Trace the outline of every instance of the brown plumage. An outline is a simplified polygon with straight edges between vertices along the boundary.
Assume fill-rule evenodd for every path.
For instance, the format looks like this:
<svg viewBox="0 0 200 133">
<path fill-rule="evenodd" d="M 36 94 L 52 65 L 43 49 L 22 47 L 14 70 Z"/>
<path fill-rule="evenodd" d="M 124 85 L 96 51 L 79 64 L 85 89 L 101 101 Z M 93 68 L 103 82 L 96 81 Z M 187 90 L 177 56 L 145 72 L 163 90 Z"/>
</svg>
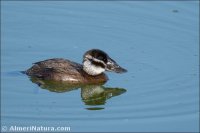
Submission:
<svg viewBox="0 0 200 133">
<path fill-rule="evenodd" d="M 82 65 L 71 61 L 66 59 L 58 58 L 52 58 L 54 59 L 50 59 L 34 63 L 34 65 L 24 73 L 32 77 L 35 77 L 40 78 L 46 80 L 63 81 L 71 83 L 73 83 L 82 84 L 80 83 L 86 84 L 103 83 L 107 81 L 108 80 L 107 76 L 103 73 L 99 75 L 93 76 L 90 75 L 83 71 L 83 67 Z"/>
</svg>

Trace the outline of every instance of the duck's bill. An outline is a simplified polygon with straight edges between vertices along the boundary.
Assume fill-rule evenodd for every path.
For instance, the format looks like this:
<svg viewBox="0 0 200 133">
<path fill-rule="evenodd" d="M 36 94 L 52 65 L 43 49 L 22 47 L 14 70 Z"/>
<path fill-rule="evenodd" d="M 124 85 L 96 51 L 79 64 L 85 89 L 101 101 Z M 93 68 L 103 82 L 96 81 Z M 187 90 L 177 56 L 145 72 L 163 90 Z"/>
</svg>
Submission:
<svg viewBox="0 0 200 133">
<path fill-rule="evenodd" d="M 119 73 L 123 73 L 127 72 L 127 70 L 119 66 L 118 68 L 113 69 L 114 72 Z"/>
<path fill-rule="evenodd" d="M 118 73 L 123 73 L 127 72 L 127 70 L 118 65 L 114 60 L 110 59 L 107 64 L 106 70 L 109 71 L 115 72 Z"/>
</svg>

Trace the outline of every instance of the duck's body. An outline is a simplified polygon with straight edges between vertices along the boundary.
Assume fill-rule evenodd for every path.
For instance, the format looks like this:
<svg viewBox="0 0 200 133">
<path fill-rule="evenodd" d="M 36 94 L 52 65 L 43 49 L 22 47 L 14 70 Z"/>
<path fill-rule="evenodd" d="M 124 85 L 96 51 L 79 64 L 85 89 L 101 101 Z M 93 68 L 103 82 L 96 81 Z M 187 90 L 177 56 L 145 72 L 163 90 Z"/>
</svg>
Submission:
<svg viewBox="0 0 200 133">
<path fill-rule="evenodd" d="M 103 73 L 105 70 L 109 71 L 113 71 L 119 73 L 126 72 L 126 70 L 122 68 L 104 52 L 100 50 L 96 49 L 93 49 L 86 52 L 83 57 L 83 65 L 80 64 L 66 59 L 59 58 L 55 58 L 42 61 L 34 63 L 34 65 L 25 72 L 28 76 L 40 78 L 46 80 L 62 81 L 74 84 L 74 83 L 81 84 L 86 84 L 103 83 L 107 81 L 108 80 L 107 76 Z"/>
<path fill-rule="evenodd" d="M 94 76 L 88 74 L 83 70 L 83 66 L 80 64 L 66 59 L 58 58 L 52 58 L 54 59 L 50 59 L 34 63 L 34 65 L 29 69 L 26 72 L 27 75 L 36 77 L 41 78 L 47 80 L 63 81 L 71 83 L 77 83 L 77 84 L 81 83 L 85 84 L 94 83 L 102 83 L 107 81 L 108 79 L 106 75 L 104 73 Z"/>
</svg>

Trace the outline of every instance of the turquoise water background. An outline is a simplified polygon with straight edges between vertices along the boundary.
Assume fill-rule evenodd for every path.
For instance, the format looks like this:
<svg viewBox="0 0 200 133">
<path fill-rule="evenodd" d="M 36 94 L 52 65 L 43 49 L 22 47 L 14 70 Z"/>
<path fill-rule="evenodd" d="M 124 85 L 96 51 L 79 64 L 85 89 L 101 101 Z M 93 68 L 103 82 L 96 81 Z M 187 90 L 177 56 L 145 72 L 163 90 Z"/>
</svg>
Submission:
<svg viewBox="0 0 200 133">
<path fill-rule="evenodd" d="M 105 131 L 160 132 L 195 132 L 199 131 L 199 17 L 199 1 L 74 1 L 2 1 L 1 4 L 1 111 L 1 124 L 8 127 L 13 125 L 20 126 L 70 126 L 72 132 L 84 131 L 89 132 Z M 108 87 L 118 87 L 126 89 L 125 93 L 107 100 L 105 104 L 100 106 L 103 110 L 88 110 L 87 108 L 92 106 L 85 105 L 80 96 L 80 89 L 64 93 L 55 93 L 39 87 L 31 82 L 27 76 L 20 73 L 30 67 L 34 62 L 50 58 L 59 57 L 66 58 L 81 63 L 84 52 L 93 48 L 99 48 L 106 52 L 122 66 L 129 71 L 124 74 L 107 73 L 110 80 L 104 85 Z"/>
</svg>

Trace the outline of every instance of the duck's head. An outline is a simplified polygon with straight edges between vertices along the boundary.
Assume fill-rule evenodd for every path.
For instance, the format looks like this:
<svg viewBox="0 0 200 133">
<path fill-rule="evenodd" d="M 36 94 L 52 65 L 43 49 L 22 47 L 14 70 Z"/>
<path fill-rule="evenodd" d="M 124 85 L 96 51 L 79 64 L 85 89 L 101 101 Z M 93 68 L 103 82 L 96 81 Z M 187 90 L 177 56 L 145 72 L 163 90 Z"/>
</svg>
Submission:
<svg viewBox="0 0 200 133">
<path fill-rule="evenodd" d="M 83 69 L 87 74 L 95 76 L 96 75 L 98 75 L 104 72 L 105 71 L 110 71 L 118 73 L 122 73 L 127 72 L 127 70 L 121 67 L 112 59 L 103 51 L 98 49 L 93 49 L 88 51 L 84 54 L 83 59 Z"/>
</svg>

